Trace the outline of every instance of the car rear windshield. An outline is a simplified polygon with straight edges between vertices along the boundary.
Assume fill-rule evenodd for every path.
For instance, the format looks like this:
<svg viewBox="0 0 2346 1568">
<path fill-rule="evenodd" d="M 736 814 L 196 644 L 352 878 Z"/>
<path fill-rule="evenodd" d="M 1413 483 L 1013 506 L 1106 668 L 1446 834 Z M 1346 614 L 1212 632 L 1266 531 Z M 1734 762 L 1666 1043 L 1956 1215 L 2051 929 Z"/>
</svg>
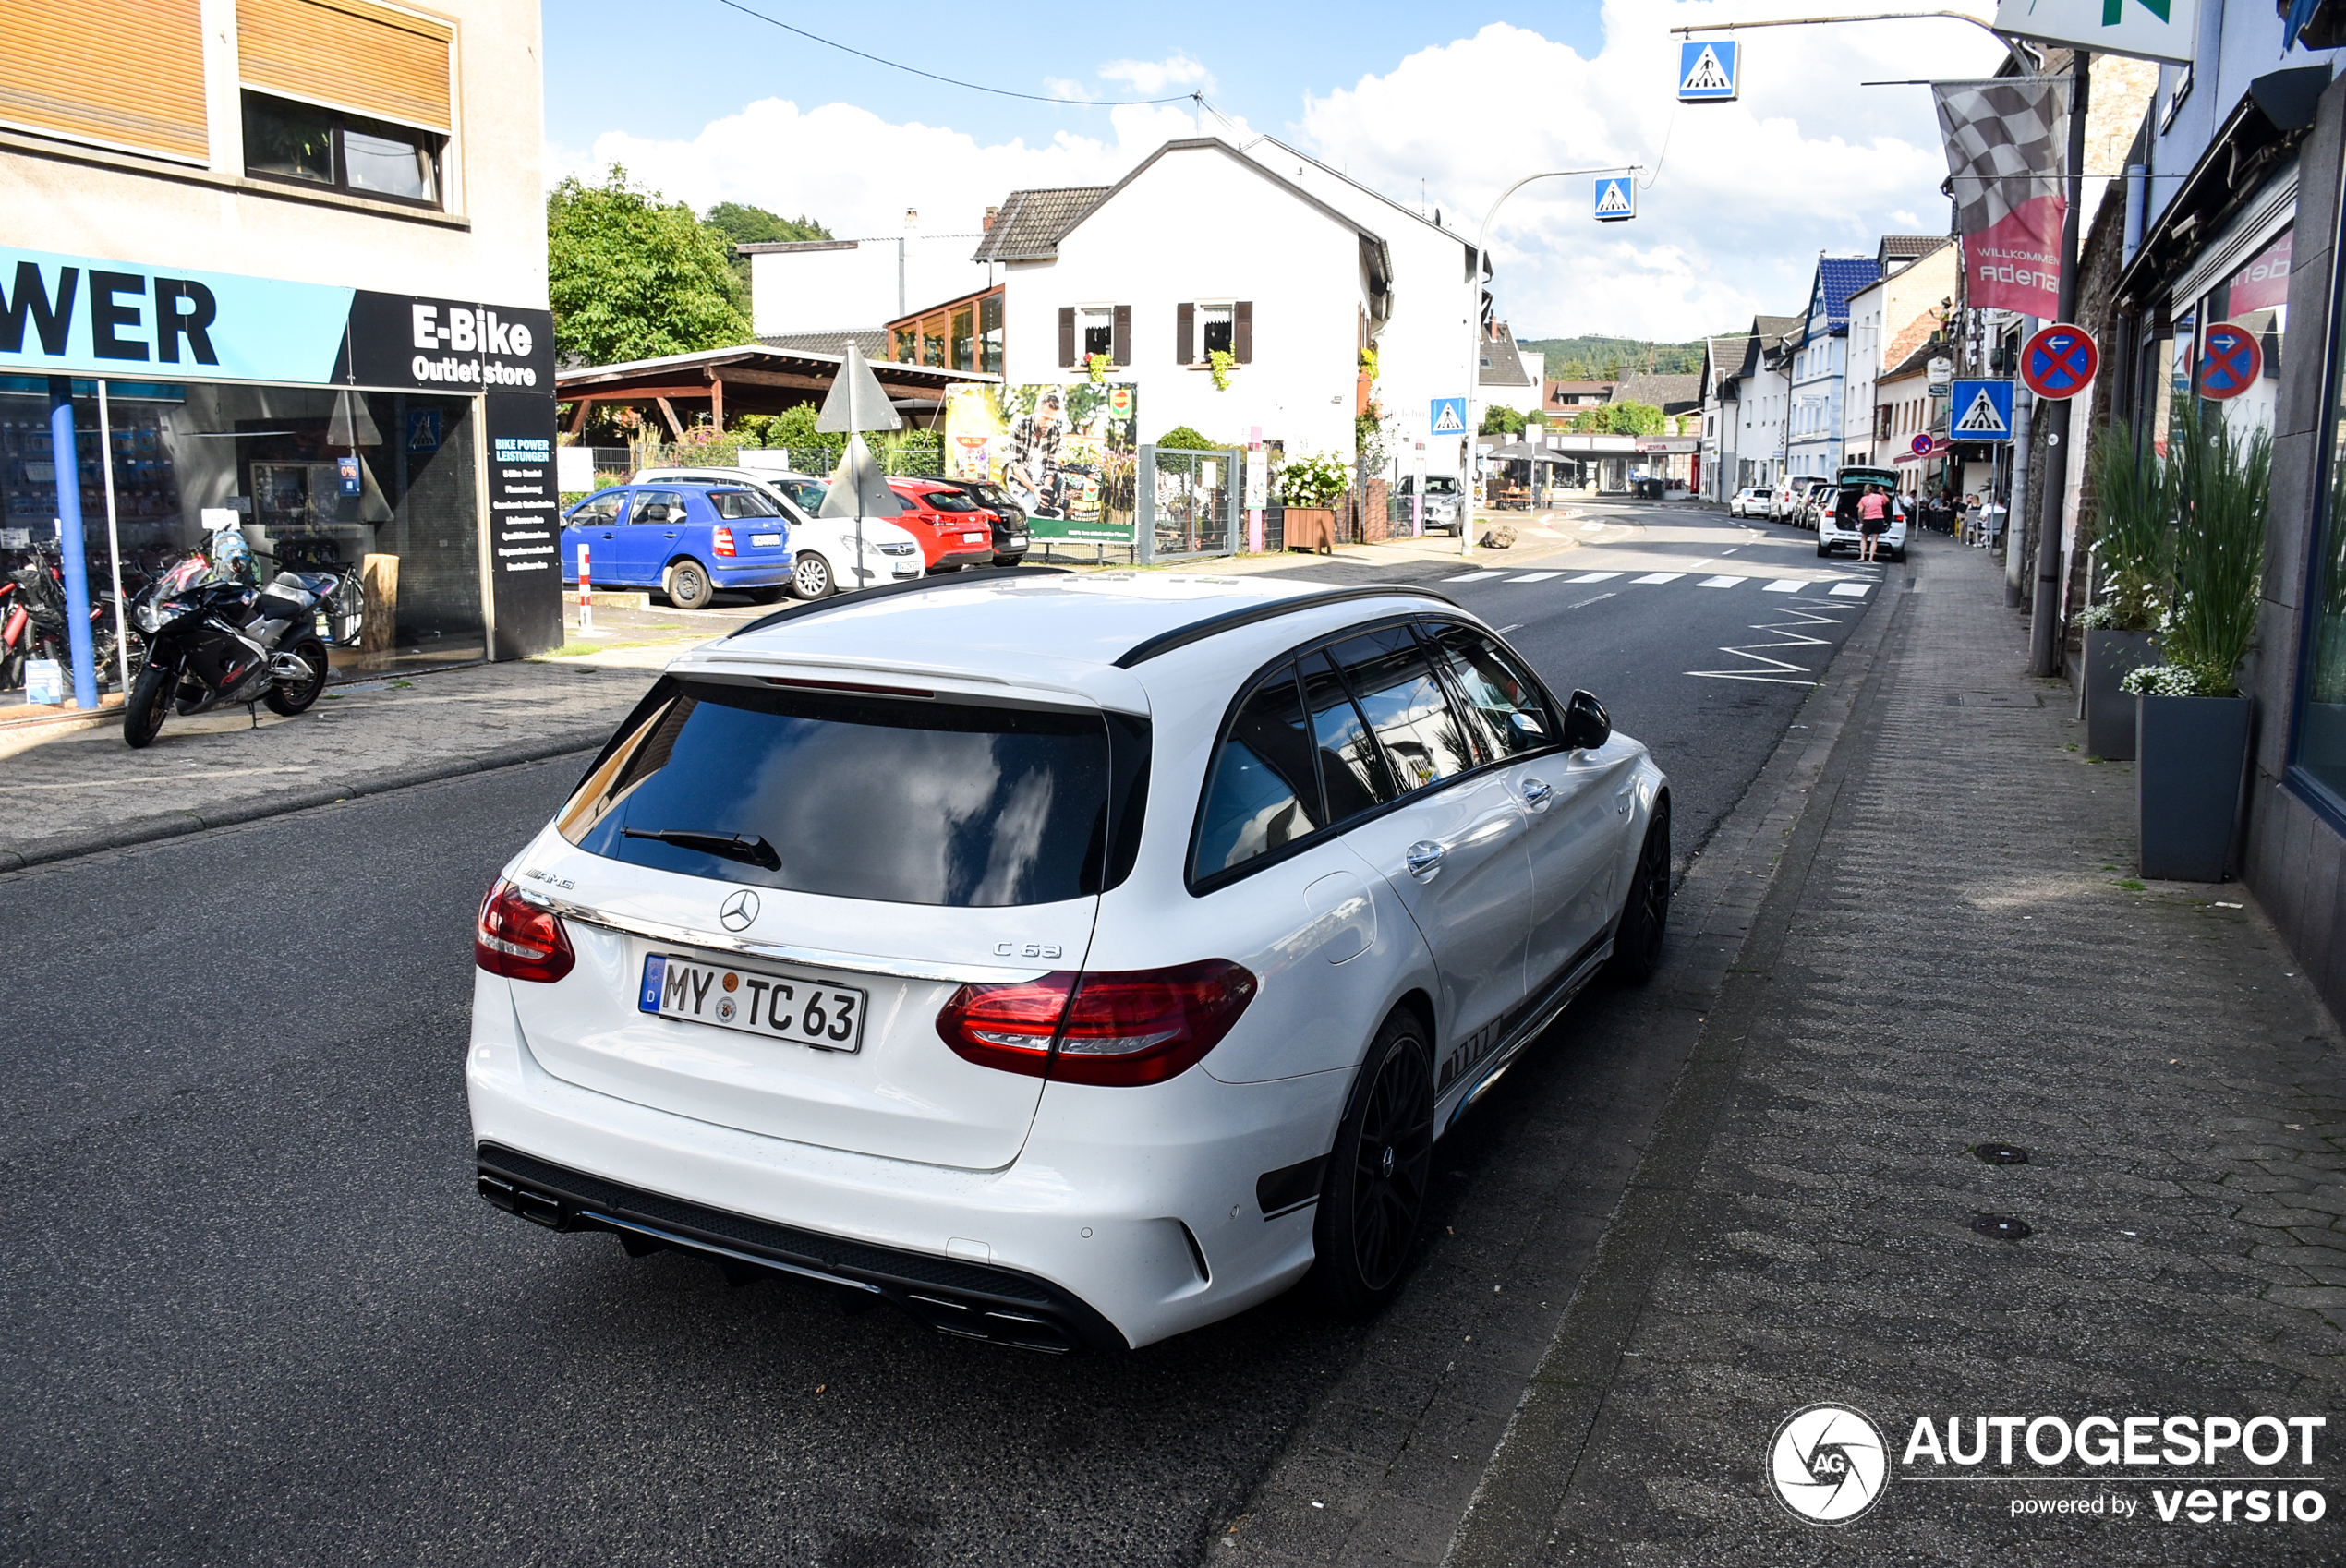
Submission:
<svg viewBox="0 0 2346 1568">
<path fill-rule="evenodd" d="M 1141 795 L 1131 758 L 1145 771 L 1146 735 L 1124 721 L 1111 759 L 1111 719 L 1102 714 L 823 693 L 697 679 L 665 683 L 564 809 L 556 825 L 567 840 L 596 855 L 681 874 L 832 896 L 928 906 L 996 907 L 1047 903 L 1095 893 L 1128 867 Z M 1110 798 L 1124 803 L 1111 825 Z"/>
<path fill-rule="evenodd" d="M 920 499 L 934 510 L 949 513 L 965 513 L 978 510 L 976 503 L 966 494 L 954 490 L 936 490 L 924 493 Z"/>
<path fill-rule="evenodd" d="M 726 519 L 781 516 L 780 510 L 771 499 L 761 492 L 747 490 L 721 490 L 711 492 L 711 499 L 720 516 Z"/>
</svg>

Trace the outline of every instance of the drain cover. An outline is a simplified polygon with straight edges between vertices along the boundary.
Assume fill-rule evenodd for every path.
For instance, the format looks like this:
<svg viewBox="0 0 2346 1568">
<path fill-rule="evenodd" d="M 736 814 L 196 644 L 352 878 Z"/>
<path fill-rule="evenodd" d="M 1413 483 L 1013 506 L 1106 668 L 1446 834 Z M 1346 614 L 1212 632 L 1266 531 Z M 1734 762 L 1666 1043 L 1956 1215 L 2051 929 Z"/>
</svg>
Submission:
<svg viewBox="0 0 2346 1568">
<path fill-rule="evenodd" d="M 1970 1227 L 1979 1234 L 1995 1238 L 2015 1240 L 2024 1239 L 2033 1234 L 2032 1227 L 2017 1217 L 1981 1213 L 1974 1216 Z"/>
<path fill-rule="evenodd" d="M 2028 1152 L 2024 1149 L 2005 1143 L 1983 1143 L 1974 1146 L 1971 1152 L 1982 1162 L 1991 1164 L 2020 1164 L 2028 1163 Z"/>
</svg>

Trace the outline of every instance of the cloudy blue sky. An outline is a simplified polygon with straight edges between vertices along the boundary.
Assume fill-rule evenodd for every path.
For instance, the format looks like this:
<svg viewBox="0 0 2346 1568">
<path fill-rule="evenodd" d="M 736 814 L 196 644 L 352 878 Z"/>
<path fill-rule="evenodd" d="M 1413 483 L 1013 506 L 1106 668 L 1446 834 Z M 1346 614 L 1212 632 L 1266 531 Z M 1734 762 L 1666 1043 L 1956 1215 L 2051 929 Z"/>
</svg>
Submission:
<svg viewBox="0 0 2346 1568">
<path fill-rule="evenodd" d="M 1953 21 L 1917 21 L 1748 32 L 1741 103 L 1681 108 L 1675 102 L 1677 24 L 1846 10 L 1813 0 L 1574 0 L 1523 9 L 1416 6 L 1365 0 L 1339 8 L 1196 1 L 1177 8 L 972 6 L 904 0 L 881 7 L 743 0 L 750 8 L 862 50 L 965 83 L 1100 101 L 1203 92 L 1209 106 L 1080 106 L 1015 101 L 906 74 L 812 42 L 712 0 L 667 0 L 656 8 L 601 0 L 550 0 L 544 12 L 550 176 L 621 162 L 647 184 L 701 207 L 729 199 L 817 218 L 843 235 L 894 234 L 908 205 L 932 231 L 976 229 L 983 208 L 1016 186 L 1110 182 L 1168 136 L 1277 134 L 1395 198 L 1471 226 L 1504 186 L 1536 169 L 1644 162 L 1652 178 L 1634 223 L 1596 226 L 1584 180 L 1531 187 L 1510 201 L 1493 231 L 1503 310 L 1525 337 L 1598 332 L 1681 339 L 1801 306 L 1817 253 L 1869 251 L 1881 232 L 1944 232 L 1944 166 L 1925 90 L 1856 85 L 1870 78 L 1986 74 L 2000 55 L 1986 33 Z"/>
</svg>

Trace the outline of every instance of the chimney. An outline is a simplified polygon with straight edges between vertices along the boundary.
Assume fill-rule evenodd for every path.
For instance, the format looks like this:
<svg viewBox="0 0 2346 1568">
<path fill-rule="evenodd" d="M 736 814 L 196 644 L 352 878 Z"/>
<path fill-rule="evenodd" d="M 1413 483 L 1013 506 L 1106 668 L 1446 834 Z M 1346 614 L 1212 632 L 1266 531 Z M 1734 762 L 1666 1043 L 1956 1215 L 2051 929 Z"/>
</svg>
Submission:
<svg viewBox="0 0 2346 1568">
<path fill-rule="evenodd" d="M 998 205 L 988 205 L 985 211 L 983 224 L 984 229 L 990 232 L 998 215 L 1000 209 Z"/>
</svg>

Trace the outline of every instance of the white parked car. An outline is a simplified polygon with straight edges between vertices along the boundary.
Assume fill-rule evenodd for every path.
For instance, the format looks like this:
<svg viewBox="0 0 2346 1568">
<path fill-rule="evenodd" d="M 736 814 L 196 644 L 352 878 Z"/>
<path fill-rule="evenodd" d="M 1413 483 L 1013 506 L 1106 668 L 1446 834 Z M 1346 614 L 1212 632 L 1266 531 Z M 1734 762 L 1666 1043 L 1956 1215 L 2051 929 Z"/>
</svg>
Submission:
<svg viewBox="0 0 2346 1568">
<path fill-rule="evenodd" d="M 865 519 L 862 525 L 863 560 L 861 583 L 853 579 L 856 523 L 816 516 L 826 481 L 798 474 L 719 465 L 644 467 L 630 476 L 629 484 L 641 484 L 665 480 L 706 480 L 738 484 L 761 490 L 780 504 L 790 521 L 790 544 L 795 557 L 788 593 L 797 599 L 818 599 L 834 593 L 922 578 L 926 571 L 920 546 L 909 531 L 883 519 Z"/>
<path fill-rule="evenodd" d="M 1905 561 L 1908 530 L 1907 500 L 1897 489 L 1899 476 L 1892 469 L 1844 467 L 1838 470 L 1837 486 L 1829 492 L 1830 505 L 1822 494 L 1812 510 L 1817 536 L 1817 554 L 1823 558 L 1844 547 L 1855 552 L 1862 551 L 1863 535 L 1859 525 L 1859 502 L 1867 487 L 1880 488 L 1888 502 L 1887 527 L 1877 547 L 1877 556 L 1893 562 Z"/>
<path fill-rule="evenodd" d="M 1456 476 L 1436 474 L 1426 476 L 1422 513 L 1423 526 L 1427 532 L 1445 532 L 1455 534 L 1459 526 L 1460 490 Z M 1415 495 L 1415 475 L 1403 475 L 1397 493 L 1405 503 L 1412 501 Z"/>
<path fill-rule="evenodd" d="M 1748 487 L 1738 491 L 1731 500 L 1728 510 L 1731 515 L 1738 518 L 1767 517 L 1770 513 L 1770 493 L 1765 488 Z"/>
<path fill-rule="evenodd" d="M 1023 570 L 982 580 L 939 579 L 784 610 L 673 662 L 553 819 L 503 870 L 481 909 L 467 1080 L 480 1194 L 555 1230 L 615 1232 L 630 1252 L 689 1248 L 882 1297 L 941 1330 L 1043 1350 L 1143 1345 L 1242 1310 L 1312 1275 L 1339 1309 L 1370 1311 L 1398 1289 L 1424 1207 L 1434 1143 L 1607 963 L 1633 981 L 1659 964 L 1670 890 L 1668 781 L 1586 692 L 1559 700 L 1494 632 L 1432 590 Z"/>
</svg>

